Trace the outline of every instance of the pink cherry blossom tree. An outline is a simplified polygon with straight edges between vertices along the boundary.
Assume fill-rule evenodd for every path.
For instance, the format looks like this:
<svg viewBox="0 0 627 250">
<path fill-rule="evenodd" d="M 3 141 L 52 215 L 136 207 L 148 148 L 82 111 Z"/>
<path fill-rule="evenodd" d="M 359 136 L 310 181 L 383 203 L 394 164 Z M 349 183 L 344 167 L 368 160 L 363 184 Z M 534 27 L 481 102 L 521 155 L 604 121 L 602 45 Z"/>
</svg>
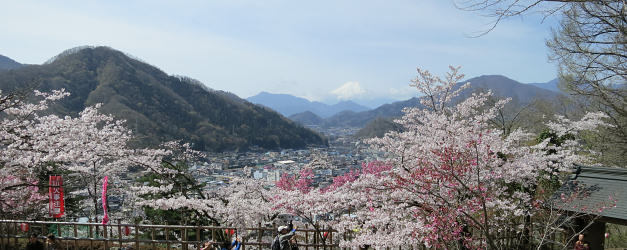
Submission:
<svg viewBox="0 0 627 250">
<path fill-rule="evenodd" d="M 549 144 L 549 139 L 533 144 L 534 135 L 518 129 L 506 135 L 491 127 L 488 122 L 508 100 L 501 100 L 491 107 L 484 106 L 491 93 L 477 93 L 461 101 L 458 96 L 469 84 L 455 90 L 455 86 L 463 77 L 456 68 L 451 67 L 451 71 L 442 79 L 418 68 L 418 75 L 412 85 L 425 95 L 421 100 L 426 109 L 408 108 L 402 118 L 396 121 L 404 127 L 403 132 L 389 132 L 385 137 L 371 140 L 376 149 L 386 152 L 393 167 L 387 172 L 361 176 L 344 188 L 351 194 L 357 204 L 368 204 L 353 212 L 356 217 L 340 222 L 338 229 L 356 233 L 355 238 L 344 245 L 400 246 L 410 244 L 425 244 L 436 248 L 461 247 L 497 249 L 512 243 L 502 237 L 515 236 L 513 245 L 529 243 L 528 228 L 534 215 L 543 212 L 541 205 L 547 199 L 538 192 L 551 193 L 540 184 L 544 181 L 559 181 L 558 177 L 574 163 L 586 162 L 586 158 L 574 137 L 567 139 L 560 145 Z M 593 129 L 602 124 L 603 115 L 599 113 L 586 114 L 581 121 L 570 121 L 562 117 L 546 125 L 560 135 L 569 133 L 574 135 L 581 131 Z M 547 155 L 547 149 L 552 149 L 554 153 Z"/>
<path fill-rule="evenodd" d="M 535 143 L 535 135 L 519 129 L 505 134 L 488 123 L 509 100 L 499 100 L 491 106 L 485 106 L 492 93 L 476 93 L 465 99 L 458 97 L 468 84 L 455 88 L 456 84 L 464 77 L 454 67 L 443 79 L 420 69 L 412 85 L 426 95 L 420 100 L 426 108 L 407 108 L 402 118 L 396 121 L 403 127 L 403 132 L 389 132 L 385 137 L 371 140 L 374 148 L 386 153 L 389 162 L 365 165 L 362 169 L 337 177 L 329 187 L 311 187 L 307 180 L 308 173 L 303 171 L 298 175 L 284 175 L 277 185 L 281 197 L 275 200 L 277 208 L 308 218 L 318 215 L 334 215 L 333 219 L 322 222 L 352 236 L 341 245 L 353 247 L 368 245 L 379 247 L 393 247 L 424 244 L 436 248 L 466 247 L 494 249 L 546 244 L 543 240 L 532 239 L 531 228 L 532 223 L 545 223 L 543 217 L 552 195 L 573 163 L 589 163 L 586 156 L 594 152 L 585 152 L 578 144 L 576 135 L 581 131 L 592 130 L 601 125 L 605 116 L 599 113 L 588 113 L 580 121 L 571 121 L 563 117 L 557 117 L 545 125 L 562 141 L 557 145 L 547 137 Z"/>
<path fill-rule="evenodd" d="M 361 219 L 354 211 L 361 211 L 370 205 L 364 191 L 354 192 L 359 189 L 350 185 L 358 179 L 370 176 L 381 177 L 379 174 L 391 169 L 391 165 L 384 162 L 372 162 L 365 164 L 359 169 L 354 169 L 342 175 L 333 178 L 333 182 L 327 186 L 314 186 L 313 179 L 313 169 L 330 167 L 317 159 L 295 174 L 283 174 L 281 178 L 276 184 L 275 196 L 273 200 L 274 209 L 283 213 L 292 214 L 304 219 L 304 222 L 313 228 L 323 242 L 327 241 L 325 230 L 345 226 L 347 220 L 351 221 Z"/>
</svg>

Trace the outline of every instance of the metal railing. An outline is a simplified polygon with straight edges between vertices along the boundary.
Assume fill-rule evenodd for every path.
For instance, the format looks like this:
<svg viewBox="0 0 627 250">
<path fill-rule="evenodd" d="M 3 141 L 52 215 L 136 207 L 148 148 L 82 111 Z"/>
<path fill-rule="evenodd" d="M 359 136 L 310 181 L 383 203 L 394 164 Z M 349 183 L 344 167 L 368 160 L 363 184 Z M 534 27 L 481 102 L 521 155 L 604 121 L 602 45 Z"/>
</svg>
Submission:
<svg viewBox="0 0 627 250">
<path fill-rule="evenodd" d="M 242 250 L 249 249 L 269 249 L 271 243 L 277 232 L 277 228 L 259 226 L 251 228 L 241 228 L 194 225 L 159 225 L 114 223 L 104 226 L 100 223 L 60 222 L 50 221 L 0 220 L 0 250 L 23 248 L 32 232 L 39 234 L 42 240 L 47 234 L 53 234 L 60 244 L 61 249 L 198 249 L 207 242 L 213 245 L 221 244 L 225 241 L 220 241 L 220 236 L 236 237 L 241 240 Z M 295 238 L 300 249 L 312 250 L 341 249 L 338 244 L 341 236 L 345 239 L 347 235 L 341 235 L 333 230 L 324 230 L 320 232 L 306 227 L 297 229 Z"/>
</svg>

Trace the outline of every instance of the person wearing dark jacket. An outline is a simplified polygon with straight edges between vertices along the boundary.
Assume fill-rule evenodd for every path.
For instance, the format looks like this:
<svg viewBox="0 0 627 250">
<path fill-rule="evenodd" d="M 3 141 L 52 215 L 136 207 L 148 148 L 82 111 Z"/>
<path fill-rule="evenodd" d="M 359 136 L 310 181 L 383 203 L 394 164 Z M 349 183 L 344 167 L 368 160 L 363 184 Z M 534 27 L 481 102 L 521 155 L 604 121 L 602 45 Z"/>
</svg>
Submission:
<svg viewBox="0 0 627 250">
<path fill-rule="evenodd" d="M 48 234 L 46 240 L 46 244 L 47 250 L 60 250 L 61 248 L 54 234 Z"/>
<path fill-rule="evenodd" d="M 276 236 L 274 242 L 273 240 L 273 245 L 278 244 L 279 244 L 279 249 L 283 250 L 284 249 L 291 249 L 290 240 L 295 234 L 296 229 L 293 225 L 291 221 L 290 222 L 288 226 L 280 226 L 278 229 L 279 234 Z"/>
<path fill-rule="evenodd" d="M 26 250 L 44 250 L 44 244 L 38 239 L 38 235 L 34 233 L 30 235 L 29 241 L 26 246 Z"/>
</svg>

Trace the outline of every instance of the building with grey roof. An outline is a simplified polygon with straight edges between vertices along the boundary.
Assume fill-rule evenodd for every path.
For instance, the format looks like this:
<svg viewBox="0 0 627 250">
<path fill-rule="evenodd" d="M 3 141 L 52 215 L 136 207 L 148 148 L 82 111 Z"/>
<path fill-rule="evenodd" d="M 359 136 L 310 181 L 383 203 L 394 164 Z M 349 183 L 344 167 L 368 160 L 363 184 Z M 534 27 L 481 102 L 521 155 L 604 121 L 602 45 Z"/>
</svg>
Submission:
<svg viewBox="0 0 627 250">
<path fill-rule="evenodd" d="M 555 193 L 553 201 L 554 207 L 566 212 L 571 215 L 577 214 L 578 219 L 573 224 L 571 229 L 575 233 L 583 230 L 585 234 L 585 238 L 591 245 L 591 249 L 603 249 L 605 229 L 605 223 L 627 225 L 627 169 L 576 165 L 570 179 Z"/>
</svg>

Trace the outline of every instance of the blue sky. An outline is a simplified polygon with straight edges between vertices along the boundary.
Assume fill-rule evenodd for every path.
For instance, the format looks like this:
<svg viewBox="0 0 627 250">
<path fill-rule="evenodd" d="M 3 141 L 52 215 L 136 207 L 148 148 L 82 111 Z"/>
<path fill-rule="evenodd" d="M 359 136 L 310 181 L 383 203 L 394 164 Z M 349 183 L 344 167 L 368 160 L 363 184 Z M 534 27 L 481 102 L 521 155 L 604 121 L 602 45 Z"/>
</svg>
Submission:
<svg viewBox="0 0 627 250">
<path fill-rule="evenodd" d="M 200 80 L 211 88 L 229 91 L 245 98 L 261 91 L 291 94 L 309 99 L 334 103 L 341 99 L 366 100 L 380 98 L 402 100 L 419 94 L 408 86 L 417 66 L 438 73 L 444 73 L 449 65 L 459 65 L 468 77 L 490 74 L 501 74 L 522 82 L 546 82 L 556 77 L 556 66 L 548 61 L 544 40 L 549 37 L 554 19 L 541 24 L 540 16 L 510 19 L 500 24 L 493 32 L 478 38 L 469 38 L 476 32 L 484 30 L 491 19 L 455 8 L 452 0 L 375 1 L 361 0 L 309 1 L 249 0 L 141 1 L 0 1 L 0 53 L 22 63 L 39 64 L 68 48 L 84 45 L 105 45 L 128 53 L 162 69 L 169 74 L 185 75 Z"/>
</svg>

